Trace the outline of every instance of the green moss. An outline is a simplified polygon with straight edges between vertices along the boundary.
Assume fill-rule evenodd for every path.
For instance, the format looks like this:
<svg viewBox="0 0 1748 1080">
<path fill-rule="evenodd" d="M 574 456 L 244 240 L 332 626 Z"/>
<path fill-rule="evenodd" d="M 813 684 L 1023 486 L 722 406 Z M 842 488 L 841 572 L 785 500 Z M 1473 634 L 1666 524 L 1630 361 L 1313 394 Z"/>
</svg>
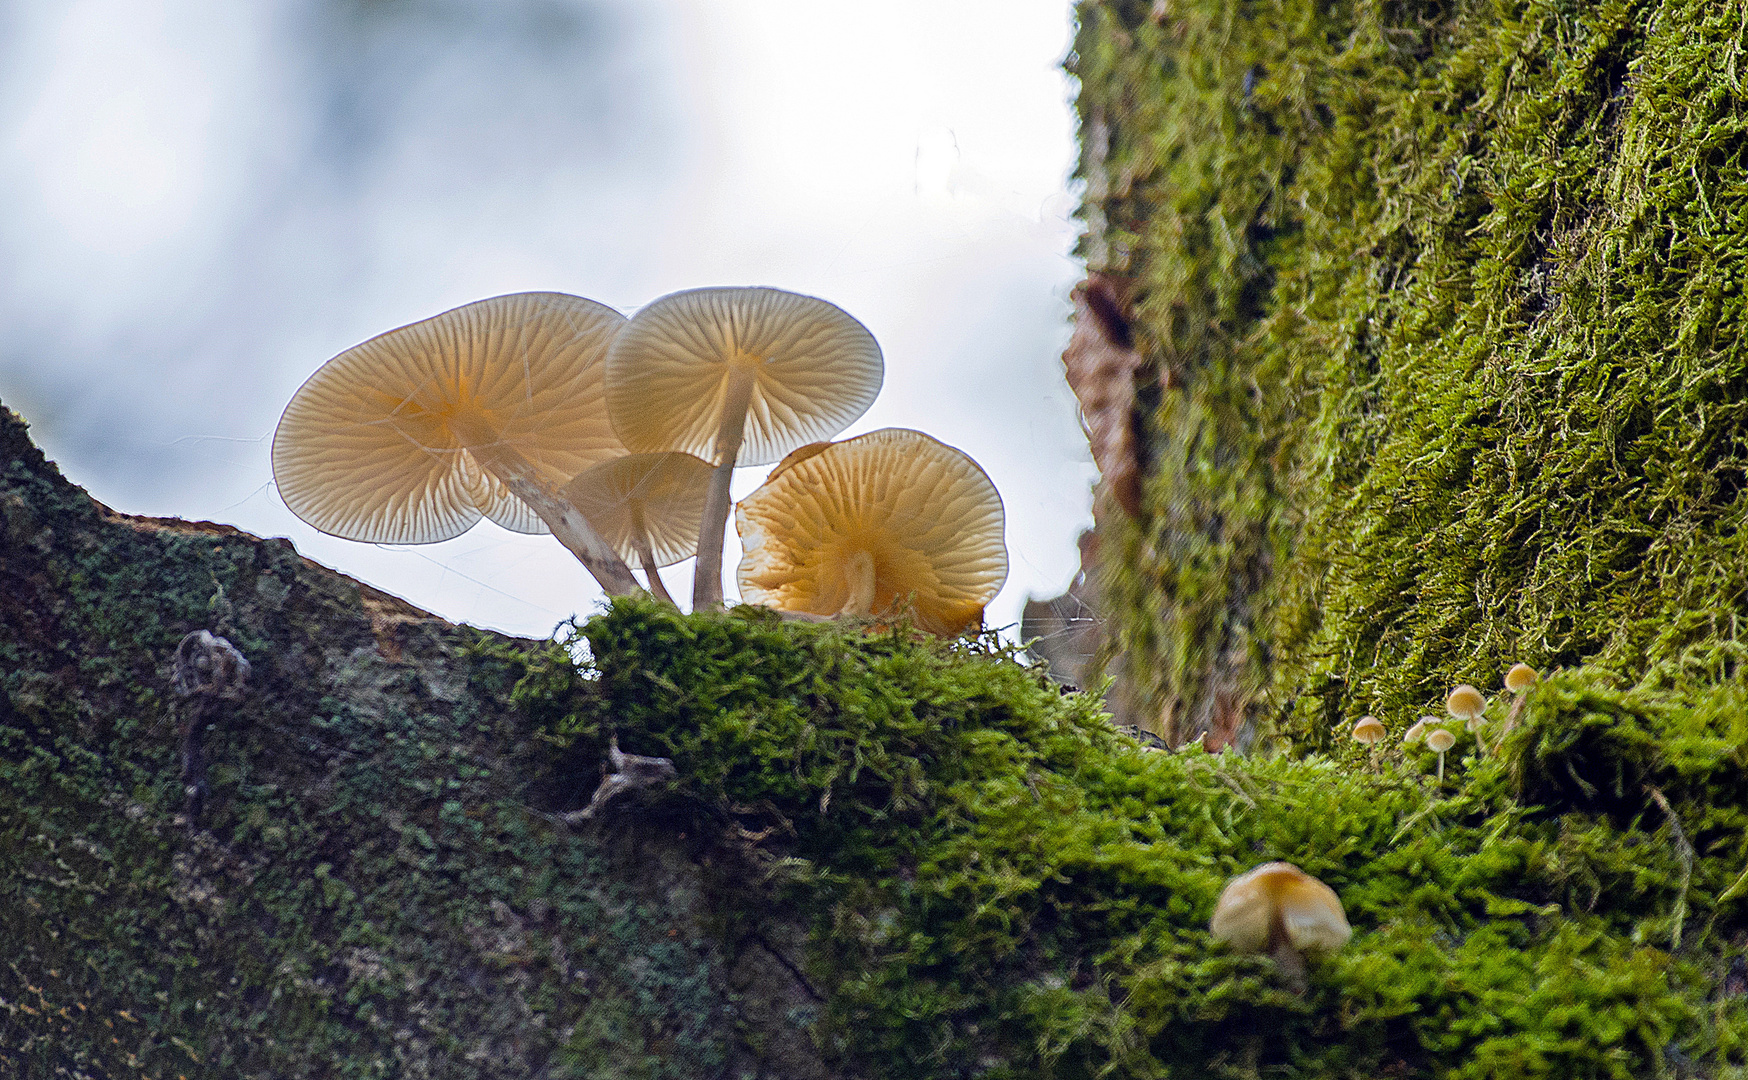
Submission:
<svg viewBox="0 0 1748 1080">
<path fill-rule="evenodd" d="M 744 607 L 724 616 L 686 617 L 656 605 L 623 601 L 579 628 L 590 654 L 583 681 L 599 698 L 571 697 L 567 728 L 592 745 L 612 731 L 628 751 L 672 757 L 681 777 L 657 804 L 681 832 L 755 836 L 725 879 L 756 873 L 812 927 L 806 974 L 823 999 L 817 1039 L 848 1074 L 909 1077 L 1254 1076 L 1620 1077 L 1748 1075 L 1745 998 L 1724 984 L 1748 937 L 1748 916 L 1727 892 L 1748 864 L 1742 817 L 1713 803 L 1741 783 L 1745 730 L 1731 700 L 1615 688 L 1605 674 L 1567 674 L 1536 689 L 1501 754 L 1452 754 L 1444 789 L 1432 785 L 1430 753 L 1263 758 L 1149 751 L 1114 732 L 1088 695 L 1062 695 L 989 642 L 946 644 L 910 634 L 788 624 Z M 1267 960 L 1230 955 L 1211 943 L 1205 926 L 1218 891 L 1232 874 L 1274 857 L 1295 861 L 1339 890 L 1357 933 L 1345 951 L 1315 965 L 1303 997 L 1285 987 Z M 1638 783 L 1623 801 L 1598 805 L 1545 779 L 1575 775 L 1594 788 L 1617 773 Z M 718 917 L 733 921 L 751 899 L 724 880 Z M 1503 727 L 1504 701 L 1493 703 L 1492 731 Z M 1605 723 L 1613 736 L 1599 740 L 1581 734 Z"/>
<path fill-rule="evenodd" d="M 1602 666 L 1636 682 L 1651 666 L 1720 647 L 1735 656 L 1748 583 L 1741 523 L 1748 361 L 1742 345 L 1748 200 L 1740 6 L 1700 0 L 1308 3 L 1176 0 L 1169 4 L 1084 3 L 1074 58 L 1084 130 L 1108 130 L 1109 155 L 1088 152 L 1090 251 L 1137 282 L 1137 340 L 1176 384 L 1150 419 L 1154 452 L 1144 520 L 1111 528 L 1118 557 L 1104 561 L 1114 634 L 1152 714 L 1180 725 L 1223 686 L 1303 746 L 1321 745 L 1339 717 L 1413 717 L 1458 680 L 1493 686 L 1508 663 Z"/>
</svg>

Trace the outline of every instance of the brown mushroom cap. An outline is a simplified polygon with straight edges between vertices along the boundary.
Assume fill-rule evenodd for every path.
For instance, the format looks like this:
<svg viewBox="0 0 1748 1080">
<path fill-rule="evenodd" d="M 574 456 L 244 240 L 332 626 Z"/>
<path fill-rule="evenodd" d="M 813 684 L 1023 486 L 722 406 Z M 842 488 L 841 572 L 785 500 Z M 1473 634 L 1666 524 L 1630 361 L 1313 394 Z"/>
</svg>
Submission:
<svg viewBox="0 0 1748 1080">
<path fill-rule="evenodd" d="M 1429 748 L 1441 754 L 1450 749 L 1456 743 L 1456 736 L 1446 728 L 1434 728 L 1426 734 L 1425 739 Z"/>
<path fill-rule="evenodd" d="M 1504 679 L 1506 689 L 1514 693 L 1520 693 L 1527 690 L 1539 680 L 1539 674 L 1535 669 L 1524 663 L 1516 663 L 1507 672 Z"/>
<path fill-rule="evenodd" d="M 1446 704 L 1447 709 L 1453 716 L 1471 721 L 1481 716 L 1485 709 L 1486 699 L 1478 689 L 1468 684 L 1460 684 L 1451 690 L 1447 697 Z"/>
<path fill-rule="evenodd" d="M 1212 937 L 1228 943 L 1235 951 L 1251 953 L 1270 952 L 1284 944 L 1300 952 L 1332 952 L 1341 948 L 1352 935 L 1338 896 L 1330 887 L 1288 862 L 1268 862 L 1230 880 L 1220 895 L 1210 926 Z"/>
<path fill-rule="evenodd" d="M 272 454 L 275 482 L 293 513 L 323 532 L 365 542 L 416 544 L 440 541 L 462 534 L 483 516 L 518 532 L 545 533 L 543 521 L 478 462 L 468 448 L 486 431 L 560 483 L 599 462 L 625 453 L 608 418 L 603 386 L 606 349 L 626 319 L 611 308 L 583 298 L 555 293 L 523 293 L 482 300 L 377 336 L 329 360 L 292 396 L 275 433 Z"/>
<path fill-rule="evenodd" d="M 626 561 L 641 560 L 645 544 L 656 566 L 668 566 L 688 558 L 696 553 L 699 525 L 712 470 L 710 464 L 688 453 L 631 454 L 592 467 L 576 476 L 563 491 L 602 536 Z"/>
<path fill-rule="evenodd" d="M 1353 739 L 1368 746 L 1376 743 L 1385 737 L 1386 732 L 1385 725 L 1375 717 L 1365 715 L 1354 726 L 1351 733 Z"/>
<path fill-rule="evenodd" d="M 824 615 L 888 613 L 913 597 L 917 625 L 936 634 L 955 633 L 978 621 L 985 605 L 998 593 L 1008 573 L 1001 499 L 984 471 L 967 455 L 918 431 L 884 428 L 792 459 L 738 505 L 736 521 L 744 552 L 736 577 L 744 600 L 784 610 Z"/>
<path fill-rule="evenodd" d="M 619 438 L 634 452 L 684 451 L 716 464 L 731 374 L 738 369 L 753 376 L 744 429 L 735 459 L 739 465 L 769 464 L 801 444 L 832 437 L 860 417 L 876 398 L 883 379 L 883 360 L 878 344 L 862 324 L 830 302 L 770 287 L 692 289 L 659 298 L 637 312 L 614 342 L 607 358 L 607 403 Z"/>
</svg>

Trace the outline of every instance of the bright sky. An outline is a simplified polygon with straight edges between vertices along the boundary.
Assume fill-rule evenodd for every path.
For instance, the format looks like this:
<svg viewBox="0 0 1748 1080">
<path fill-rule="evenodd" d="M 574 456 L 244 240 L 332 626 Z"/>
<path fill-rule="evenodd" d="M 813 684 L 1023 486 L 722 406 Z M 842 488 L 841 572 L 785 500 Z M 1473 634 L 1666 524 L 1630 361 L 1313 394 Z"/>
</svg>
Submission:
<svg viewBox="0 0 1748 1080">
<path fill-rule="evenodd" d="M 296 387 L 328 357 L 380 332 L 492 294 L 529 290 L 576 292 L 627 311 L 675 289 L 727 284 L 773 285 L 827 298 L 860 319 L 882 344 L 888 370 L 880 400 L 845 436 L 887 426 L 916 427 L 966 451 L 986 468 L 1006 501 L 1011 578 L 989 612 L 992 626 L 1015 622 L 1025 596 L 1060 593 L 1076 570 L 1075 536 L 1088 521 L 1093 469 L 1059 365 L 1073 281 L 1070 84 L 1058 68 L 1071 34 L 1067 0 L 949 0 L 848 4 L 767 0 L 270 0 L 244 5 L 188 0 L 26 0 L 0 14 L 0 400 L 32 420 L 35 436 L 74 481 L 122 512 L 224 521 L 264 536 L 290 536 L 302 553 L 452 619 L 535 637 L 600 603 L 595 583 L 552 538 L 512 535 L 488 523 L 444 544 L 386 549 L 323 536 L 291 516 L 273 490 L 268 451 L 277 416 Z M 760 483 L 764 468 L 737 474 L 736 497 Z M 666 573 L 677 595 L 689 588 L 686 566 Z M 739 554 L 730 526 L 727 588 Z"/>
</svg>

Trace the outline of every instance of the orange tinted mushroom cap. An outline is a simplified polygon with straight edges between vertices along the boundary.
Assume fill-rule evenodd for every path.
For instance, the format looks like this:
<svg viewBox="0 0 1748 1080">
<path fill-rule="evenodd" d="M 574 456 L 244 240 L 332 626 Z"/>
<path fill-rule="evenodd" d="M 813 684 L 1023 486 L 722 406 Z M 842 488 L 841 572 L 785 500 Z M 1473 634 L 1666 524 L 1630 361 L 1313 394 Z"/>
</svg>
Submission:
<svg viewBox="0 0 1748 1080">
<path fill-rule="evenodd" d="M 884 615 L 913 604 L 917 626 L 937 634 L 954 634 L 979 622 L 983 609 L 1005 582 L 1007 567 L 1002 502 L 991 481 L 969 456 L 918 431 L 884 429 L 792 457 L 737 507 L 737 525 L 744 551 L 736 577 L 744 599 L 781 610 L 826 615 Z"/>
<path fill-rule="evenodd" d="M 1220 896 L 1209 928 L 1213 938 L 1228 943 L 1235 951 L 1250 953 L 1274 952 L 1284 945 L 1300 953 L 1338 951 L 1352 935 L 1338 896 L 1330 887 L 1289 862 L 1265 863 L 1229 881 Z"/>
</svg>

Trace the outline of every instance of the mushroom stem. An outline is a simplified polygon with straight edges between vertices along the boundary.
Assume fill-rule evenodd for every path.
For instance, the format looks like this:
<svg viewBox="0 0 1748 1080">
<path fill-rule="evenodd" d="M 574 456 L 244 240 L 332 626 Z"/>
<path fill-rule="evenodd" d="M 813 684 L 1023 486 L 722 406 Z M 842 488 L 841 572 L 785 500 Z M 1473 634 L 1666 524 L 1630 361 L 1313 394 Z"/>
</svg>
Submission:
<svg viewBox="0 0 1748 1080">
<path fill-rule="evenodd" d="M 693 611 L 700 611 L 718 608 L 722 605 L 722 549 L 730 504 L 730 483 L 743 439 L 746 414 L 758 376 L 752 369 L 738 365 L 730 365 L 725 390 L 723 419 L 715 445 L 715 467 L 704 505 L 698 545 L 693 595 Z"/>
<path fill-rule="evenodd" d="M 657 598 L 677 608 L 678 606 L 659 575 L 657 563 L 648 540 L 640 535 L 637 541 L 637 550 L 651 590 Z"/>
<path fill-rule="evenodd" d="M 838 612 L 839 616 L 865 617 L 871 615 L 875 591 L 875 568 L 872 554 L 859 550 L 852 553 L 846 561 L 844 572 L 848 588 L 846 601 Z"/>
<path fill-rule="evenodd" d="M 643 590 L 623 560 L 599 534 L 578 509 L 544 483 L 538 468 L 518 451 L 499 438 L 487 423 L 468 416 L 450 419 L 449 426 L 475 460 L 539 516 L 559 542 L 574 554 L 609 596 L 629 595 Z"/>
<path fill-rule="evenodd" d="M 1445 751 L 1440 750 L 1438 753 L 1437 780 L 1441 785 L 1444 773 L 1444 767 Z"/>
</svg>

